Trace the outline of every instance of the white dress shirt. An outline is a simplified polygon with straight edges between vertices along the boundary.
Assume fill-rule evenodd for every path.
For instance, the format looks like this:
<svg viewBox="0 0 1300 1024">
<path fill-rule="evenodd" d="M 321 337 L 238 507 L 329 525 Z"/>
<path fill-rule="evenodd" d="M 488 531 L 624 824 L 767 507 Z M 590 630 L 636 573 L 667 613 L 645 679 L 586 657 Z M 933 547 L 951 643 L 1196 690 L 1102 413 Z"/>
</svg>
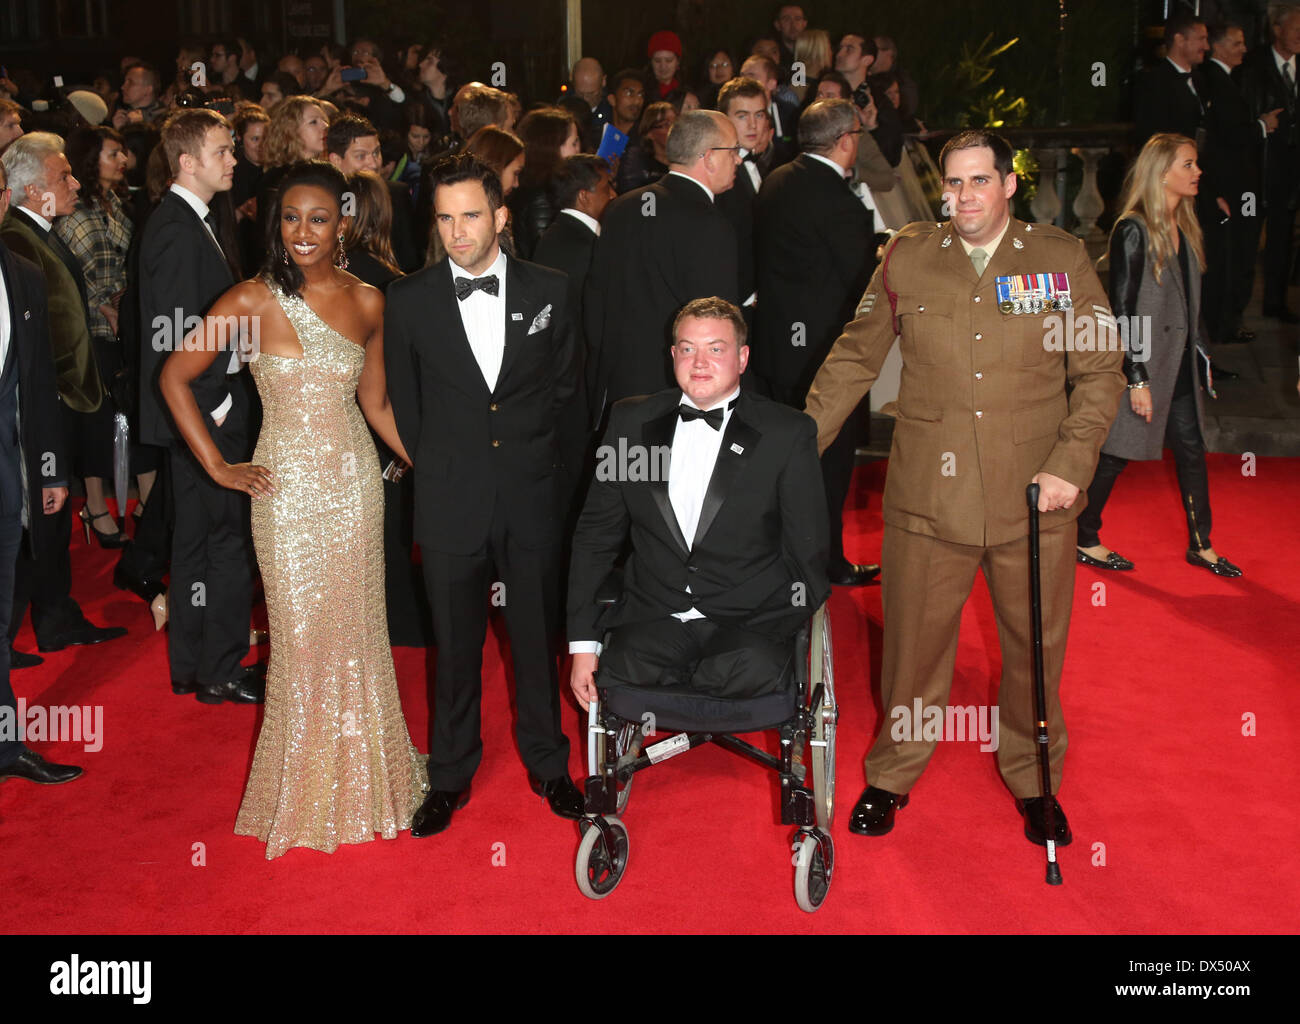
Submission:
<svg viewBox="0 0 1300 1024">
<path fill-rule="evenodd" d="M 563 208 L 560 213 L 569 215 L 584 225 L 598 237 L 601 232 L 601 228 L 600 223 L 590 216 L 574 208 Z"/>
<path fill-rule="evenodd" d="M 10 345 L 12 330 L 10 321 L 9 304 L 5 275 L 0 271 L 0 374 L 2 374 Z"/>
<path fill-rule="evenodd" d="M 738 387 L 720 403 L 724 411 L 721 428 L 716 430 L 706 421 L 699 419 L 688 421 L 678 419 L 673 437 L 669 461 L 668 494 L 677 522 L 688 545 L 693 545 L 703 505 L 733 408 L 731 407 L 742 390 Z M 569 653 L 600 653 L 601 645 L 596 641 L 572 641 L 569 645 Z M 672 617 L 684 622 L 706 617 L 696 608 L 692 606 L 685 611 L 673 613 Z M 680 404 L 700 408 L 695 402 L 683 394 Z"/>
<path fill-rule="evenodd" d="M 498 276 L 498 294 L 494 296 L 479 288 L 457 303 L 463 327 L 472 352 L 490 392 L 495 390 L 504 355 L 505 335 L 506 253 L 500 249 L 497 258 L 482 274 L 472 275 L 449 258 L 453 281 L 459 278 L 478 279 L 492 275 Z"/>
<path fill-rule="evenodd" d="M 742 165 L 749 177 L 756 195 L 761 187 L 762 179 L 761 174 L 755 162 L 747 159 L 752 152 L 748 149 L 743 148 L 739 151 L 742 158 Z"/>
<path fill-rule="evenodd" d="M 1289 58 L 1283 59 L 1274 46 L 1271 51 L 1276 65 L 1285 82 L 1286 76 L 1284 69 L 1289 70 L 1292 82 L 1296 82 L 1296 58 L 1293 53 Z"/>
<path fill-rule="evenodd" d="M 173 183 L 169 189 L 193 209 L 214 244 L 225 260 L 224 251 L 206 219 L 210 209 L 209 205 L 192 192 L 181 185 Z M 233 406 L 233 396 L 228 392 L 225 399 L 215 408 L 209 414 L 213 421 L 220 424 Z M 226 371 L 228 376 L 240 371 L 240 351 L 236 348 L 231 351 Z"/>
<path fill-rule="evenodd" d="M 52 222 L 48 220 L 36 212 L 25 206 L 15 207 L 19 209 L 31 219 L 47 234 L 52 230 Z"/>
</svg>

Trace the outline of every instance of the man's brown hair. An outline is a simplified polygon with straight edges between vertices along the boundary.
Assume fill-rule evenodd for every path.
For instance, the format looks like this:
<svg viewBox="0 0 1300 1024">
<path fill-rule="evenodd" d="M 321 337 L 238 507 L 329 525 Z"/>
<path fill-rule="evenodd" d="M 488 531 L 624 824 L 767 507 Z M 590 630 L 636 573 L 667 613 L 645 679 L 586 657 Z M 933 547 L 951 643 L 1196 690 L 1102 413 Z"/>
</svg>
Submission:
<svg viewBox="0 0 1300 1024">
<path fill-rule="evenodd" d="M 689 318 L 723 320 L 730 322 L 734 329 L 738 347 L 747 345 L 747 330 L 743 316 L 739 308 L 727 300 L 716 296 L 693 299 L 683 306 L 674 319 L 672 333 L 674 345 L 676 344 L 678 327 L 683 320 Z"/>
<path fill-rule="evenodd" d="M 223 128 L 228 131 L 232 129 L 226 118 L 218 112 L 207 108 L 185 108 L 169 116 L 162 129 L 161 142 L 173 175 L 180 173 L 179 158 L 184 153 L 199 159 L 204 139 L 212 128 Z"/>
<path fill-rule="evenodd" d="M 736 98 L 761 98 L 766 105 L 768 98 L 765 87 L 755 79 L 747 76 L 737 76 L 725 82 L 718 92 L 716 103 L 716 109 L 723 113 L 728 114 L 731 101 Z"/>
</svg>

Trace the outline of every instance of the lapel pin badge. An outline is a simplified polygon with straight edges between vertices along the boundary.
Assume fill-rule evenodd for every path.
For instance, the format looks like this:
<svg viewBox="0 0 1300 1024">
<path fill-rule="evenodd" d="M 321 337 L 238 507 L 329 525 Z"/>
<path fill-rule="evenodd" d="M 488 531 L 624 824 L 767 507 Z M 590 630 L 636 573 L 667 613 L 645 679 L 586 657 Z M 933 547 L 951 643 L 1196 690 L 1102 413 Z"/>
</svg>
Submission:
<svg viewBox="0 0 1300 1024">
<path fill-rule="evenodd" d="M 30 320 L 31 315 L 30 310 L 25 310 L 24 313 L 24 317 L 23 317 L 25 321 Z"/>
<path fill-rule="evenodd" d="M 739 455 L 743 454 L 744 448 L 738 444 L 734 443 L 730 445 L 730 450 L 736 454 Z"/>
<path fill-rule="evenodd" d="M 1013 247 L 1017 250 L 1021 250 L 1024 249 L 1024 244 L 1018 237 L 1012 240 Z"/>
<path fill-rule="evenodd" d="M 524 317 L 522 313 L 518 312 L 515 312 L 511 314 L 512 321 L 522 321 Z"/>
</svg>

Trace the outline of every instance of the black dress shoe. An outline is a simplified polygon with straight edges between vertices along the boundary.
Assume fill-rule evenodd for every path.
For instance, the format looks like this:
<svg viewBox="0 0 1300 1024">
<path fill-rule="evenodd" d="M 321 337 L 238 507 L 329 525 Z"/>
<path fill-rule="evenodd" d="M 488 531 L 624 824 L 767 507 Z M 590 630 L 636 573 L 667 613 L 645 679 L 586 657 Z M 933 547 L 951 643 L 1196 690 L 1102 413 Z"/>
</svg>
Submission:
<svg viewBox="0 0 1300 1024">
<path fill-rule="evenodd" d="M 849 586 L 859 586 L 866 585 L 874 581 L 880 574 L 880 565 L 860 565 L 846 562 L 841 566 L 833 568 L 828 572 L 829 581 L 834 585 Z"/>
<path fill-rule="evenodd" d="M 561 817 L 578 820 L 584 816 L 585 806 L 585 799 L 568 775 L 565 774 L 544 782 L 534 779 L 529 779 L 533 790 L 546 799 L 553 813 Z"/>
<path fill-rule="evenodd" d="M 197 681 L 192 679 L 186 680 L 171 679 L 171 686 L 174 694 L 179 695 L 186 695 L 195 693 L 198 689 L 198 685 Z"/>
<path fill-rule="evenodd" d="M 113 572 L 113 583 L 118 589 L 131 591 L 147 603 L 151 603 L 156 596 L 166 591 L 166 585 L 160 580 L 152 579 L 135 575 L 126 571 L 119 562 Z"/>
<path fill-rule="evenodd" d="M 45 785 L 53 785 L 65 783 L 78 777 L 83 773 L 83 769 L 76 766 L 53 764 L 31 750 L 25 750 L 16 759 L 7 766 L 0 769 L 0 781 L 11 778 L 19 778 Z"/>
<path fill-rule="evenodd" d="M 1096 568 L 1119 571 L 1128 571 L 1134 569 L 1134 563 L 1115 552 L 1111 551 L 1105 560 L 1101 560 L 1089 555 L 1080 549 L 1076 548 L 1076 556 L 1079 563 Z"/>
<path fill-rule="evenodd" d="M 85 645 L 94 645 L 126 635 L 128 629 L 119 626 L 105 627 L 97 627 L 87 621 L 80 625 L 57 633 L 43 641 L 38 637 L 38 650 L 44 653 L 60 651 L 70 646 Z"/>
<path fill-rule="evenodd" d="M 1024 834 L 1032 842 L 1045 847 L 1044 797 L 1035 797 L 1017 801 L 1017 809 L 1023 814 L 1025 823 Z M 1072 834 L 1064 812 L 1057 800 L 1053 797 L 1055 820 L 1055 843 L 1060 846 L 1069 845 L 1072 841 Z"/>
<path fill-rule="evenodd" d="M 1223 368 L 1211 361 L 1211 372 L 1215 380 L 1224 381 L 1239 379 L 1240 374 Z"/>
<path fill-rule="evenodd" d="M 20 669 L 36 667 L 43 663 L 44 659 L 37 655 L 25 652 L 18 651 L 10 646 L 10 669 Z"/>
<path fill-rule="evenodd" d="M 1211 562 L 1203 557 L 1197 552 L 1189 549 L 1186 553 L 1186 559 L 1189 564 L 1198 567 L 1204 568 L 1222 577 L 1235 578 L 1243 576 L 1243 571 L 1220 555 L 1217 562 Z"/>
<path fill-rule="evenodd" d="M 413 817 L 411 828 L 411 835 L 416 838 L 427 837 L 442 832 L 448 827 L 454 811 L 463 808 L 470 800 L 470 788 L 459 791 L 433 790 L 426 796 L 424 801 Z"/>
<path fill-rule="evenodd" d="M 215 705 L 225 701 L 244 704 L 264 703 L 265 681 L 263 676 L 257 672 L 257 665 L 243 670 L 240 675 L 231 680 L 215 684 L 201 684 L 197 686 L 195 694 L 197 700 L 202 703 Z"/>
<path fill-rule="evenodd" d="M 906 794 L 900 795 L 869 785 L 859 798 L 853 809 L 848 826 L 850 832 L 861 835 L 881 836 L 886 834 L 893 829 L 896 810 L 907 805 L 910 797 Z"/>
</svg>

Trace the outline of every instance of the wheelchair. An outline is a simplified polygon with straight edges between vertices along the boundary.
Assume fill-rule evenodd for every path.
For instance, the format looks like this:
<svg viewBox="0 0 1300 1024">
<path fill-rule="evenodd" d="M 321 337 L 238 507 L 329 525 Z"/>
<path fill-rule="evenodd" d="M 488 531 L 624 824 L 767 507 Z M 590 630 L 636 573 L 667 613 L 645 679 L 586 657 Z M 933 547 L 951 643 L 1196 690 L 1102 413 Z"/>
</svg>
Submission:
<svg viewBox="0 0 1300 1024">
<path fill-rule="evenodd" d="M 834 813 L 836 706 L 829 613 L 823 604 L 795 637 L 795 653 L 782 691 L 750 698 L 717 699 L 682 687 L 621 685 L 602 689 L 597 671 L 597 700 L 590 705 L 588 721 L 588 774 L 585 784 L 585 816 L 578 822 L 582 837 L 574 865 L 578 889 L 591 900 L 603 899 L 615 890 L 627 869 L 630 848 L 628 830 L 622 819 L 637 772 L 710 741 L 747 757 L 779 773 L 781 791 L 781 824 L 797 826 L 791 849 L 796 848 L 794 887 L 798 907 L 811 914 L 821 907 L 829 891 L 834 867 L 834 847 L 830 832 Z M 774 729 L 780 733 L 780 753 L 777 757 L 733 735 Z M 647 732 L 673 734 L 646 746 Z"/>
</svg>

